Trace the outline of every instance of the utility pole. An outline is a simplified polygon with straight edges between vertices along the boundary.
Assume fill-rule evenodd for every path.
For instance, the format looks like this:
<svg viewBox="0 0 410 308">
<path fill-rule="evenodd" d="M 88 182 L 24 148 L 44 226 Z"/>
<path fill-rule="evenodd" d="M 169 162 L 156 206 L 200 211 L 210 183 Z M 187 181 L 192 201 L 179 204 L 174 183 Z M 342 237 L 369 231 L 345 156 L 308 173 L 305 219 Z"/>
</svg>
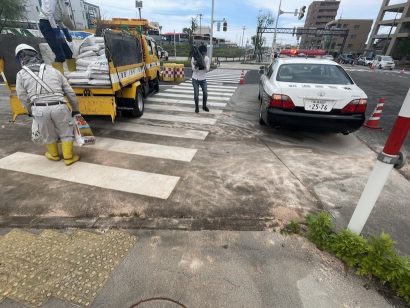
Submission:
<svg viewBox="0 0 410 308">
<path fill-rule="evenodd" d="M 244 47 L 243 44 L 244 36 L 244 32 L 246 29 L 246 28 L 244 25 L 242 29 L 243 29 L 242 39 L 241 46 Z"/>
<path fill-rule="evenodd" d="M 279 7 L 278 11 L 275 25 L 274 34 L 272 45 L 271 59 L 272 58 L 273 60 L 275 49 L 276 51 L 276 43 L 277 29 L 279 17 L 281 13 L 281 1 L 283 0 L 280 0 Z"/>
<path fill-rule="evenodd" d="M 199 29 L 200 27 L 199 31 L 200 36 L 201 34 L 201 21 L 203 14 L 199 14 L 200 24 Z"/>
<path fill-rule="evenodd" d="M 212 63 L 213 45 L 213 33 L 214 15 L 214 0 L 212 0 L 211 18 L 211 23 L 210 40 L 210 55 L 209 53 L 210 61 L 211 65 Z"/>
</svg>

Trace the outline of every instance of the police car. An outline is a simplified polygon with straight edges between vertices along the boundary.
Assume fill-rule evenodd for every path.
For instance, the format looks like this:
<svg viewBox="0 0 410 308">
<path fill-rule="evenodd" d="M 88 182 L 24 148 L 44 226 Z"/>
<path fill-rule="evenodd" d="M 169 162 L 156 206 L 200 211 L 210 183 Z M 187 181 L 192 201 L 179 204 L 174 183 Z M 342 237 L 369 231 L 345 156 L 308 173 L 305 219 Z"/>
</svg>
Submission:
<svg viewBox="0 0 410 308">
<path fill-rule="evenodd" d="M 259 86 L 259 121 L 261 125 L 268 124 L 275 127 L 295 128 L 303 130 L 339 133 L 348 134 L 359 129 L 365 121 L 365 113 L 367 105 L 367 96 L 364 91 L 360 89 L 342 67 L 333 61 L 316 58 L 300 58 L 294 57 L 282 58 L 278 57 L 266 70 L 260 70 L 261 76 Z"/>
</svg>

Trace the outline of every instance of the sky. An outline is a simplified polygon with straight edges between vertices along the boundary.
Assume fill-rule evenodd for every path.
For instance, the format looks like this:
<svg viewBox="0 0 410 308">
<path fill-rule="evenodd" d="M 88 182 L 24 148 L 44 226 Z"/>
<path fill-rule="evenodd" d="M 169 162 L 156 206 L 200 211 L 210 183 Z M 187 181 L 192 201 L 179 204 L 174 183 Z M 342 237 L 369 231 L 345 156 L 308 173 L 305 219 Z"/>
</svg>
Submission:
<svg viewBox="0 0 410 308">
<path fill-rule="evenodd" d="M 240 45 L 244 42 L 251 41 L 250 37 L 256 34 L 257 15 L 261 12 L 271 12 L 276 19 L 280 0 L 214 0 L 214 19 L 219 20 L 226 19 L 228 23 L 228 31 L 216 32 L 216 23 L 214 27 L 214 36 L 227 39 Z M 212 0 L 143 0 L 142 17 L 152 22 L 159 22 L 162 27 L 162 33 L 171 32 L 182 32 L 183 27 L 189 27 L 192 16 L 197 19 L 199 24 L 199 14 L 202 14 L 201 26 L 210 26 L 211 20 L 211 14 Z M 354 19 L 376 19 L 382 0 L 341 0 L 337 18 Z M 113 17 L 132 18 L 138 18 L 138 11 L 135 7 L 135 0 L 88 0 L 99 6 L 103 19 L 109 19 Z M 279 17 L 278 27 L 304 26 L 304 19 L 299 21 L 293 14 L 284 14 Z M 281 10 L 293 12 L 304 5 L 308 6 L 313 1 L 303 0 L 282 0 Z M 277 35 L 277 43 L 295 44 L 297 38 L 289 35 Z M 266 34 L 267 45 L 272 44 L 273 35 Z M 402 2 L 405 0 L 391 0 L 391 3 Z"/>
</svg>

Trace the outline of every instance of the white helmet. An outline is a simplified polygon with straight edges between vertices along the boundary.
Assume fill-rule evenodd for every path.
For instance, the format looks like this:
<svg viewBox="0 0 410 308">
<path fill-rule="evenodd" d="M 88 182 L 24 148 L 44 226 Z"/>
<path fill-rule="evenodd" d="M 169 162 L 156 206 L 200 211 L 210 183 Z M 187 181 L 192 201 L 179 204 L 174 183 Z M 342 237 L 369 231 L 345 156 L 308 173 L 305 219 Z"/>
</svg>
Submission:
<svg viewBox="0 0 410 308">
<path fill-rule="evenodd" d="M 31 50 L 36 52 L 37 53 L 36 49 L 29 45 L 25 44 L 20 44 L 16 47 L 15 52 L 15 56 L 17 56 L 20 51 L 25 50 Z"/>
</svg>

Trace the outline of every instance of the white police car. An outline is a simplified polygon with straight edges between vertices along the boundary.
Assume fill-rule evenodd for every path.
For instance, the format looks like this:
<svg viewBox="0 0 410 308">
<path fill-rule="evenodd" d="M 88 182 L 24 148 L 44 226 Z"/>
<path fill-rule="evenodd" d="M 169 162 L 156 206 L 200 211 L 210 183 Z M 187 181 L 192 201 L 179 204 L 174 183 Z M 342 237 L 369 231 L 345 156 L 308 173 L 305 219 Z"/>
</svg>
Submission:
<svg viewBox="0 0 410 308">
<path fill-rule="evenodd" d="M 260 71 L 261 75 L 259 86 L 259 121 L 261 125 L 268 124 L 275 127 L 295 128 L 303 130 L 340 133 L 348 134 L 360 128 L 365 120 L 365 113 L 367 105 L 367 95 L 354 82 L 342 67 L 333 61 L 314 58 L 277 58 L 264 72 Z"/>
</svg>

